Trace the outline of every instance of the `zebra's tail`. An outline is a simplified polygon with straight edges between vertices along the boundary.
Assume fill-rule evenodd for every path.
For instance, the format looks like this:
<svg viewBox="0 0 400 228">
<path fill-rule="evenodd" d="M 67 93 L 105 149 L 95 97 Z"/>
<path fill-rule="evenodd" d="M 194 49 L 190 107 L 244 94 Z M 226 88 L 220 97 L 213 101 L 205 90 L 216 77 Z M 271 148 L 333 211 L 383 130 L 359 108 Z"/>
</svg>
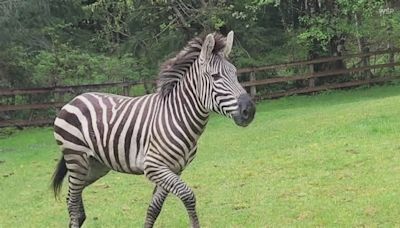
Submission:
<svg viewBox="0 0 400 228">
<path fill-rule="evenodd" d="M 52 181 L 51 186 L 54 192 L 54 195 L 57 200 L 59 194 L 61 190 L 63 180 L 67 173 L 67 169 L 64 157 L 63 155 L 60 160 L 52 177 Z"/>
</svg>

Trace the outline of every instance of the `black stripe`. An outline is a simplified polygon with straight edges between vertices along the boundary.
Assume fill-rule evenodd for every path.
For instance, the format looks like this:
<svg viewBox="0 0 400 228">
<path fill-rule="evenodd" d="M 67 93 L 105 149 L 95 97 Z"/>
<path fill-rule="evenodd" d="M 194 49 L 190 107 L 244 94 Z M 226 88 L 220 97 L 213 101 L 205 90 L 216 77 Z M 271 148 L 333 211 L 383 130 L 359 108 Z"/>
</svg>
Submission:
<svg viewBox="0 0 400 228">
<path fill-rule="evenodd" d="M 88 148 L 87 144 L 80 139 L 73 135 L 69 132 L 61 128 L 56 125 L 54 127 L 54 131 L 58 134 L 65 140 L 73 143 L 77 145 L 83 146 Z"/>
</svg>

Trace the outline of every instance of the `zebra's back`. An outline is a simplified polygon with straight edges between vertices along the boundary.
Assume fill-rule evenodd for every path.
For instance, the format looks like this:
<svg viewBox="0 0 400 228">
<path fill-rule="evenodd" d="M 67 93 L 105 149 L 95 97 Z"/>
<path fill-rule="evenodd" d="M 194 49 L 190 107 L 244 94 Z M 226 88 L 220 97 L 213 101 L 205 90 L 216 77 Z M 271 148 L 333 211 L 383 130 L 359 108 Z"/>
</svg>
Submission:
<svg viewBox="0 0 400 228">
<path fill-rule="evenodd" d="M 134 98 L 110 94 L 100 93 L 86 93 L 76 97 L 61 109 L 54 123 L 55 129 L 55 137 L 58 143 L 61 147 L 64 153 L 83 153 L 94 158 L 111 169 L 121 172 L 139 174 L 143 174 L 143 163 L 144 155 L 147 149 L 151 131 L 150 130 L 156 109 L 156 105 L 158 98 L 158 94 L 152 94 Z"/>
</svg>

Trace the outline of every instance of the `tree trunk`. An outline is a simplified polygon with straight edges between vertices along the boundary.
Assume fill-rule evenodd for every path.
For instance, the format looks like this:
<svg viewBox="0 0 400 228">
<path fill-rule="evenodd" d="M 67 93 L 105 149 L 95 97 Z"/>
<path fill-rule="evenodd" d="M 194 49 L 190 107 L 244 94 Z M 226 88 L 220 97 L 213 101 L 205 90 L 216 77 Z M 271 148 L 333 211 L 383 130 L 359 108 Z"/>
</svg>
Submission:
<svg viewBox="0 0 400 228">
<path fill-rule="evenodd" d="M 360 53 L 368 53 L 369 51 L 369 49 L 367 45 L 367 39 L 364 37 L 359 35 L 358 37 L 357 35 L 357 40 L 358 48 Z M 355 26 L 357 31 L 359 31 L 360 23 L 360 16 L 356 13 L 355 15 L 354 13 L 355 22 Z M 362 57 L 360 63 L 361 63 L 360 66 L 363 67 L 368 66 L 369 64 L 369 58 L 368 56 L 366 57 Z M 366 70 L 362 72 L 363 79 L 364 78 L 370 78 L 370 77 L 372 74 L 370 70 Z"/>
</svg>

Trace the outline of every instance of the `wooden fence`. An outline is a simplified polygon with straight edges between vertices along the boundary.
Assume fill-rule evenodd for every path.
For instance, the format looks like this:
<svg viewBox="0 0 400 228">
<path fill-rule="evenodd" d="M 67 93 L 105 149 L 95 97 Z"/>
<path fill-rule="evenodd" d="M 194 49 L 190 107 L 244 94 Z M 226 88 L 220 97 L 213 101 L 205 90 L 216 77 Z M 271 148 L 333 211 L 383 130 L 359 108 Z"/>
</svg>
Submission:
<svg viewBox="0 0 400 228">
<path fill-rule="evenodd" d="M 43 95 L 51 97 L 51 102 L 30 103 L 26 104 L 16 104 L 0 105 L 0 113 L 1 113 L 25 110 L 47 110 L 51 109 L 57 111 L 69 100 L 65 98 L 68 93 L 69 98 L 73 97 L 86 91 L 96 91 L 111 88 L 121 88 L 122 90 L 121 95 L 130 96 L 130 91 L 133 86 L 142 85 L 145 83 L 154 83 L 153 81 L 145 82 L 135 82 L 131 81 L 129 82 L 116 82 L 96 84 L 90 84 L 70 86 L 56 86 L 52 87 L 30 88 L 4 89 L 0 89 L 0 98 L 7 98 L 11 97 L 15 99 L 16 96 L 22 96 Z M 0 119 L 0 127 L 13 126 L 30 126 L 52 124 L 54 120 L 53 118 L 30 118 L 26 119 Z"/>
<path fill-rule="evenodd" d="M 302 61 L 252 68 L 243 68 L 238 70 L 239 77 L 249 74 L 248 80 L 241 83 L 243 87 L 249 87 L 251 95 L 257 99 L 279 98 L 279 97 L 297 94 L 303 94 L 341 88 L 346 88 L 383 82 L 394 81 L 397 77 L 395 67 L 400 65 L 399 57 L 400 49 L 391 49 L 389 50 L 379 51 L 322 58 L 308 61 Z M 291 89 L 283 91 L 257 93 L 257 87 L 281 83 L 292 83 L 298 81 L 308 81 L 304 87 Z M 300 74 L 283 75 L 278 77 L 273 77 L 261 79 L 256 79 L 255 74 L 268 71 L 272 72 L 283 69 L 295 69 L 291 71 L 296 73 L 296 69 L 303 69 Z M 337 78 L 345 76 L 347 79 L 340 83 L 315 84 L 318 80 L 330 77 Z M 318 71 L 317 66 L 328 66 L 332 64 L 345 62 L 341 69 Z M 357 73 L 359 77 L 354 77 Z M 382 70 L 385 70 L 382 75 Z"/>
<path fill-rule="evenodd" d="M 322 58 L 308 61 L 301 61 L 258 67 L 254 67 L 242 68 L 237 71 L 240 82 L 256 100 L 275 98 L 297 94 L 304 94 L 334 89 L 345 88 L 388 82 L 398 79 L 397 71 L 395 67 L 400 65 L 399 56 L 400 50 L 396 49 Z M 32 115 L 35 111 L 40 110 L 48 112 L 52 110 L 55 114 L 59 108 L 63 106 L 71 97 L 86 91 L 97 91 L 107 89 L 118 89 L 117 93 L 128 96 L 135 96 L 132 92 L 132 88 L 137 87 L 142 87 L 149 84 L 154 84 L 154 81 L 141 82 L 137 81 L 129 81 L 125 82 L 119 82 L 96 84 L 69 86 L 62 86 L 35 88 L 0 89 L 0 115 L 0 127 L 11 126 L 27 126 L 51 124 L 54 118 L 41 118 L 40 115 Z M 26 118 L 21 119 L 15 118 L 7 118 L 8 113 L 17 113 L 15 112 L 27 111 L 31 114 Z M 41 94 L 45 101 L 40 101 L 33 102 L 30 98 Z M 16 100 L 23 100 L 27 103 L 20 103 Z"/>
</svg>

